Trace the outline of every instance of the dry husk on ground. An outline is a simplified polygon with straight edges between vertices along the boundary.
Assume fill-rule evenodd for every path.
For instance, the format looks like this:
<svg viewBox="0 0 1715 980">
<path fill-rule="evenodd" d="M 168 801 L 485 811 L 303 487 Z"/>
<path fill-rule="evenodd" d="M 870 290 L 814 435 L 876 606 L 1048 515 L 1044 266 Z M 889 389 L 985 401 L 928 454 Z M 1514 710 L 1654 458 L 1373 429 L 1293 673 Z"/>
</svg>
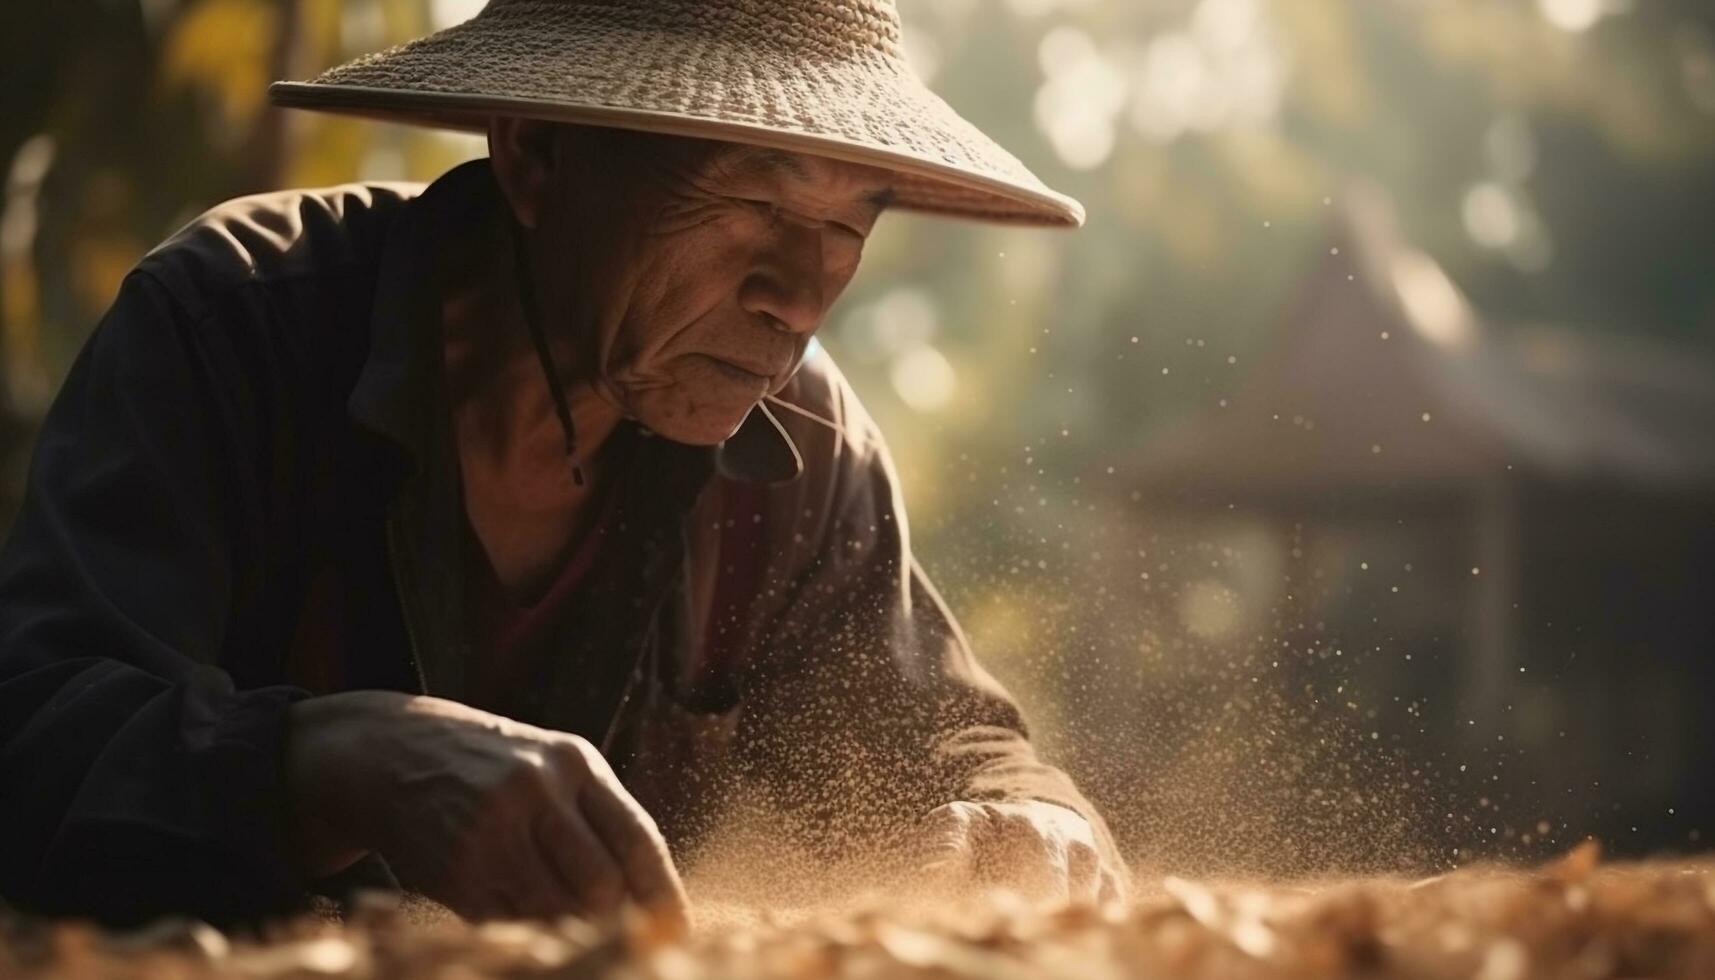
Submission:
<svg viewBox="0 0 1715 980">
<path fill-rule="evenodd" d="M 362 977 L 763 978 L 1055 978 L 1158 977 L 1278 978 L 1319 977 L 1480 978 L 1715 977 L 1715 861 L 1598 864 L 1595 847 L 1587 845 L 1538 870 L 1469 869 L 1426 880 L 1373 879 L 1297 884 L 1216 884 L 1166 877 L 1124 910 L 1076 908 L 1044 913 L 1001 904 L 965 913 L 879 910 L 782 916 L 700 908 L 698 928 L 681 936 L 640 918 L 604 930 L 573 920 L 553 925 L 504 924 L 466 925 L 453 920 L 426 921 L 407 907 L 366 909 L 349 925 L 309 922 L 282 928 L 266 941 L 230 939 L 205 926 L 168 923 L 130 934 L 107 934 L 77 925 L 12 922 L 0 944 L 0 977 Z"/>
</svg>

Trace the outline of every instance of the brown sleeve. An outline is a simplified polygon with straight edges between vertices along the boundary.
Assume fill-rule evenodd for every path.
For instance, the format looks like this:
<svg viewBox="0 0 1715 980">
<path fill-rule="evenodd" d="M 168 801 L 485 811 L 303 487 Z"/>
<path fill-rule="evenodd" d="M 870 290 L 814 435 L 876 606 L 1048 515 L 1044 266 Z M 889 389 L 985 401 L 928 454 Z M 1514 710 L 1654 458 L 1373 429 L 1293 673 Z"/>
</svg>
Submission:
<svg viewBox="0 0 1715 980">
<path fill-rule="evenodd" d="M 1040 800 L 1069 808 L 1090 820 L 1113 867 L 1123 868 L 1105 823 L 1064 773 L 1037 758 L 1016 703 L 977 662 L 948 609 L 913 557 L 897 474 L 879 433 L 836 373 L 827 407 L 842 431 L 835 436 L 794 427 L 807 469 L 791 492 L 776 497 L 767 518 L 783 560 L 763 582 L 763 604 L 777 611 L 760 629 L 741 683 L 743 705 L 738 746 L 747 766 L 807 841 L 824 835 L 843 848 L 858 840 L 884 841 L 897 836 L 931 809 L 952 801 Z"/>
</svg>

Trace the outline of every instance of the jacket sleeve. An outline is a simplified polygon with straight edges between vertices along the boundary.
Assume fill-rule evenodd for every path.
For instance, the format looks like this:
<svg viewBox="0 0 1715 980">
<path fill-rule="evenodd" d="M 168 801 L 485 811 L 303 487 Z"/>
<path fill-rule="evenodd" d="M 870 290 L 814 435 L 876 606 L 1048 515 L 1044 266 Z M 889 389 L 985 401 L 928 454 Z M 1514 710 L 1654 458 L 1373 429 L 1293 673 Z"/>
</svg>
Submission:
<svg viewBox="0 0 1715 980">
<path fill-rule="evenodd" d="M 171 913 L 228 923 L 286 910 L 304 897 L 285 855 L 280 757 L 285 709 L 308 692 L 284 686 L 239 690 L 221 663 L 233 593 L 238 536 L 255 508 L 258 482 L 246 399 L 237 392 L 234 348 L 226 335 L 194 321 L 148 273 L 134 272 L 78 359 L 41 430 L 22 508 L 0 560 L 0 894 L 24 909 L 122 922 Z"/>
<path fill-rule="evenodd" d="M 745 677 L 739 739 L 750 773 L 764 774 L 767 791 L 811 842 L 825 832 L 833 849 L 842 850 L 858 839 L 884 842 L 937 806 L 956 801 L 1037 800 L 1069 808 L 1089 820 L 1112 867 L 1124 869 L 1106 824 L 1065 773 L 1038 759 L 1017 705 L 979 664 L 948 609 L 911 553 L 905 510 L 894 467 L 879 434 L 854 399 L 844 421 L 857 437 L 841 439 L 831 460 L 811 458 L 793 506 L 790 547 L 801 557 L 789 578 L 765 585 L 782 603 Z"/>
</svg>

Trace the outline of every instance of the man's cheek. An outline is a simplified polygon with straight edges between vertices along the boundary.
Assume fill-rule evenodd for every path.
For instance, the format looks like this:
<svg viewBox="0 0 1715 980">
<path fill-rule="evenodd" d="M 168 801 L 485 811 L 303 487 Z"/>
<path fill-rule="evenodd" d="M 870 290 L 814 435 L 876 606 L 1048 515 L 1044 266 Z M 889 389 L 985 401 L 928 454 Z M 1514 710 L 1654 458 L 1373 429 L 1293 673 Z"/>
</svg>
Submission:
<svg viewBox="0 0 1715 980">
<path fill-rule="evenodd" d="M 611 386 L 624 390 L 642 390 L 666 386 L 674 382 L 673 354 L 648 344 L 648 338 L 629 332 L 622 332 L 607 356 L 600 370 Z"/>
<path fill-rule="evenodd" d="M 719 373 L 710 362 L 700 356 L 664 355 L 633 365 L 616 379 L 618 387 L 629 393 L 630 399 L 639 406 L 647 404 L 657 412 L 670 410 L 682 415 L 720 411 L 747 411 L 760 393 L 746 391 Z"/>
</svg>

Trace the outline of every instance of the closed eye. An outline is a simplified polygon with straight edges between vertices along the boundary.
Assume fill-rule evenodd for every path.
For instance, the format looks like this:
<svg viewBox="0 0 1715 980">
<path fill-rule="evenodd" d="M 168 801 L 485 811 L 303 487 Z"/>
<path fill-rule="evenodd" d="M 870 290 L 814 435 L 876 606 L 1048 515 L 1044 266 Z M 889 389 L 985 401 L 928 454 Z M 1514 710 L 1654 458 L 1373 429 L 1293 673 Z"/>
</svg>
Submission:
<svg viewBox="0 0 1715 980">
<path fill-rule="evenodd" d="M 867 238 L 867 233 L 863 230 L 845 222 L 833 220 L 822 221 L 784 208 L 772 201 L 741 197 L 730 197 L 732 201 L 753 209 L 772 220 L 776 220 L 784 215 L 791 216 L 794 220 L 806 224 L 828 226 L 862 241 Z"/>
<path fill-rule="evenodd" d="M 729 200 L 756 210 L 768 216 L 774 216 L 779 209 L 773 202 L 764 200 L 739 197 L 733 197 Z"/>
</svg>

